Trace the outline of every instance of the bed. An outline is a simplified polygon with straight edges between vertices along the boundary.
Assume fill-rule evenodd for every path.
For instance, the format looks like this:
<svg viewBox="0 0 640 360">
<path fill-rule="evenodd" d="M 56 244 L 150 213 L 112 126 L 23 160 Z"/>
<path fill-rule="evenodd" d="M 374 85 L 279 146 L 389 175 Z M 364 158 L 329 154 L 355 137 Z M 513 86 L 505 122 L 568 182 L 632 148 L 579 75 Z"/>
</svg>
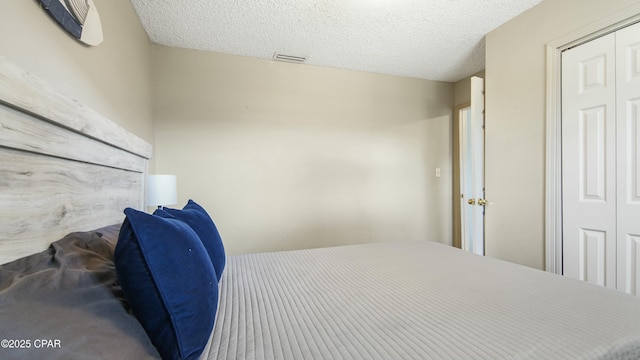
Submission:
<svg viewBox="0 0 640 360">
<path fill-rule="evenodd" d="M 40 80 L 4 58 L 0 60 L 0 174 L 2 209 L 0 224 L 0 359 L 157 359 L 162 358 L 251 359 L 640 359 L 640 301 L 637 297 L 430 242 L 405 242 L 400 239 L 383 243 L 232 256 L 215 257 L 204 239 L 215 232 L 203 234 L 188 210 L 213 221 L 213 217 L 193 201 L 183 208 L 148 214 L 143 212 L 144 181 L 152 147 L 102 116 L 55 91 Z M 156 277 L 135 285 L 127 277 L 141 267 L 125 256 L 130 253 L 125 243 L 142 252 L 148 272 L 163 265 L 165 272 L 187 274 L 167 282 L 173 287 L 196 281 L 188 291 L 173 290 L 149 301 L 144 293 L 146 285 L 156 290 L 165 279 Z M 191 343 L 192 352 L 174 352 L 148 325 L 149 320 L 164 329 L 175 330 L 178 322 L 192 333 L 181 340 Z M 143 314 L 152 301 L 168 302 L 166 297 L 176 297 L 181 309 L 168 311 L 164 320 L 153 311 L 148 319 Z M 164 248 L 154 253 L 159 264 L 150 263 L 148 244 L 181 244 L 184 234 L 187 260 Z M 206 323 L 206 330 L 193 331 L 194 323 Z"/>
</svg>

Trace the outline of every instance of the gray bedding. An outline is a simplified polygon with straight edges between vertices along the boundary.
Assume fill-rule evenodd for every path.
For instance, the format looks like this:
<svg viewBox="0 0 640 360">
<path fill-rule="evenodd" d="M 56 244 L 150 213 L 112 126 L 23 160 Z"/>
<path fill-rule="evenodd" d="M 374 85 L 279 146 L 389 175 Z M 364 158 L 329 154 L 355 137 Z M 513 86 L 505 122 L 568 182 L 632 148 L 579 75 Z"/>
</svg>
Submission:
<svg viewBox="0 0 640 360">
<path fill-rule="evenodd" d="M 614 291 L 501 261 L 472 255 L 444 245 L 425 242 L 394 242 L 289 252 L 230 256 L 221 284 L 220 302 L 209 359 L 492 359 L 640 359 L 640 299 Z"/>
<path fill-rule="evenodd" d="M 220 284 L 219 308 L 208 355 L 209 359 L 258 359 L 262 360 L 319 359 L 640 359 L 640 298 L 497 260 L 476 256 L 439 244 L 424 242 L 393 242 L 285 252 L 230 256 Z M 29 340 L 29 345 L 13 341 L 14 348 L 0 347 L 0 359 L 159 359 L 158 354 L 135 317 L 129 313 L 116 278 L 112 259 L 119 226 L 113 226 L 94 233 L 74 233 L 53 244 L 49 250 L 0 266 L 0 340 Z"/>
<path fill-rule="evenodd" d="M 113 262 L 113 253 L 119 225 L 101 229 L 100 234 L 93 232 L 73 233 L 52 244 L 48 250 L 0 266 L 0 341 L 8 340 L 0 348 L 0 359 L 159 359 L 157 352 L 147 337 L 144 330 L 135 317 L 126 311 L 124 298 L 117 282 Z"/>
</svg>

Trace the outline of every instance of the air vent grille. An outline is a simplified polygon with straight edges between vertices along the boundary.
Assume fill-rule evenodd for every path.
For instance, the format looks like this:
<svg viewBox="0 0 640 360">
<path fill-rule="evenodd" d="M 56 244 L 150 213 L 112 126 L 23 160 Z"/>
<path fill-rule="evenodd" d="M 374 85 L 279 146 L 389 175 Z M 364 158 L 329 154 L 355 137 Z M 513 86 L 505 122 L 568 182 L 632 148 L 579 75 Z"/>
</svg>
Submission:
<svg viewBox="0 0 640 360">
<path fill-rule="evenodd" d="M 273 59 L 277 61 L 281 61 L 293 63 L 297 63 L 301 64 L 306 62 L 306 57 L 290 55 L 288 55 L 275 52 L 273 56 Z"/>
</svg>

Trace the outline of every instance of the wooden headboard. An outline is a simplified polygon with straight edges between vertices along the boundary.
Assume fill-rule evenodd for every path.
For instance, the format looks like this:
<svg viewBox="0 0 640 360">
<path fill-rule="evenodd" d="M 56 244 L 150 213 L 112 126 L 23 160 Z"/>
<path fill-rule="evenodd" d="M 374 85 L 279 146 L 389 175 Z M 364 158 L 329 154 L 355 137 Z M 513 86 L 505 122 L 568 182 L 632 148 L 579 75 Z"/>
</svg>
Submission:
<svg viewBox="0 0 640 360">
<path fill-rule="evenodd" d="M 57 92 L 43 81 L 0 56 L 0 264 L 46 249 L 50 243 L 73 231 L 86 231 L 120 222 L 124 219 L 123 211 L 125 207 L 142 209 L 144 204 L 144 188 L 147 165 L 152 153 L 152 146 L 96 112 Z"/>
</svg>

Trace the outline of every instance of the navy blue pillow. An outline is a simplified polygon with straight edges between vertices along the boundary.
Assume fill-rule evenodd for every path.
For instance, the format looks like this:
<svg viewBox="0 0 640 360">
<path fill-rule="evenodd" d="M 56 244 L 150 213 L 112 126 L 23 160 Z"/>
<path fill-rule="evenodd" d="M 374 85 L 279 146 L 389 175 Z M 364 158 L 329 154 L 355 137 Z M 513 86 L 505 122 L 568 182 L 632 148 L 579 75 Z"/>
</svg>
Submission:
<svg viewBox="0 0 640 360">
<path fill-rule="evenodd" d="M 217 307 L 218 295 L 217 277 L 202 242 L 189 225 L 177 219 L 163 218 L 128 208 L 124 212 L 127 216 L 121 228 L 114 254 L 116 272 L 123 292 L 134 313 L 144 328 L 163 359 L 197 359 L 205 347 L 214 324 Z"/>
<path fill-rule="evenodd" d="M 192 200 L 189 200 L 182 210 L 177 209 L 165 208 L 161 210 L 156 210 L 153 214 L 163 217 L 174 217 L 187 223 L 196 233 L 204 245 L 208 253 L 217 275 L 219 281 L 225 268 L 226 260 L 225 252 L 222 240 L 215 224 L 204 208 Z"/>
</svg>

